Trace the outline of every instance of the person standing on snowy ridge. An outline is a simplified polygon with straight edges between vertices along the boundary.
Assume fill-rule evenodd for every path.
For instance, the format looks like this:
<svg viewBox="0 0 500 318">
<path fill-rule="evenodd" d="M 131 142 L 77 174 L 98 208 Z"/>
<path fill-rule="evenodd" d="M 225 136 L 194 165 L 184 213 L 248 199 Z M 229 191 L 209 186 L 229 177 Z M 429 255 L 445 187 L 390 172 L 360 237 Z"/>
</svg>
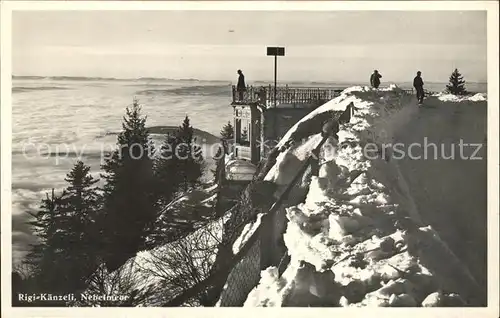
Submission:
<svg viewBox="0 0 500 318">
<path fill-rule="evenodd" d="M 239 70 L 238 69 L 237 74 L 239 74 L 237 85 L 236 89 L 238 93 L 238 97 L 239 101 L 243 101 L 244 97 L 244 93 L 246 90 L 246 86 L 244 76 L 241 70 Z"/>
<path fill-rule="evenodd" d="M 419 104 L 421 104 L 423 103 L 424 93 L 423 85 L 424 85 L 423 81 L 421 77 L 421 73 L 422 72 L 418 71 L 416 76 L 413 81 L 413 85 L 416 90 L 416 96 Z"/>
<path fill-rule="evenodd" d="M 382 78 L 382 75 L 378 73 L 378 70 L 374 70 L 374 73 L 371 75 L 370 80 L 371 86 L 377 89 L 379 89 L 378 88 L 380 84 L 380 78 Z"/>
</svg>

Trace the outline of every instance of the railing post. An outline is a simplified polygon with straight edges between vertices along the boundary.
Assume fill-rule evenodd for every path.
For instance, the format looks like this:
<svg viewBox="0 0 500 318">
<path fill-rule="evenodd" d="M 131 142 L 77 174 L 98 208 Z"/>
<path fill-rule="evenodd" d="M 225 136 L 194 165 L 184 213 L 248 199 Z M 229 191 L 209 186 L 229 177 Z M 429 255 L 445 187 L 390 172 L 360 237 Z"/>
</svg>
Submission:
<svg viewBox="0 0 500 318">
<path fill-rule="evenodd" d="M 269 84 L 268 91 L 268 98 L 269 96 L 268 100 L 270 105 L 274 104 L 273 103 L 272 98 L 273 94 L 272 92 L 272 88 L 271 84 Z"/>
</svg>

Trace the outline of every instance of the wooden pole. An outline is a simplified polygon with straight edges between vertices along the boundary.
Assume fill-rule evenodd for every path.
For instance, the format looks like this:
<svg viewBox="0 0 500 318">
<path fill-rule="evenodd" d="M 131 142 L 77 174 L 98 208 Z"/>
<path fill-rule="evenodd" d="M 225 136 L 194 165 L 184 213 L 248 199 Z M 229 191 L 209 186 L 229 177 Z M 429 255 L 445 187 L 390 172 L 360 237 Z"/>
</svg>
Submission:
<svg viewBox="0 0 500 318">
<path fill-rule="evenodd" d="M 274 76 L 274 107 L 276 107 L 277 103 L 276 99 L 277 95 L 277 55 L 275 55 Z"/>
</svg>

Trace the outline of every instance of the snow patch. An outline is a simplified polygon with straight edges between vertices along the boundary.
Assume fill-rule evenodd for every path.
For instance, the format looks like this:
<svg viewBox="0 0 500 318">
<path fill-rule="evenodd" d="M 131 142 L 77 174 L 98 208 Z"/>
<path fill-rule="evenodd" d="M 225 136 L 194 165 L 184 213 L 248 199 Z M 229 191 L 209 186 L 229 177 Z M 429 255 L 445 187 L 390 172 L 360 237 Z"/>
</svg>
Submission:
<svg viewBox="0 0 500 318">
<path fill-rule="evenodd" d="M 258 214 L 256 222 L 246 224 L 242 231 L 240 235 L 235 241 L 232 247 L 233 253 L 234 254 L 236 255 L 240 250 L 245 245 L 248 240 L 257 230 L 261 224 L 262 214 Z"/>
<path fill-rule="evenodd" d="M 469 101 L 487 101 L 487 94 L 485 93 L 478 93 L 468 98 Z"/>
<path fill-rule="evenodd" d="M 432 95 L 437 98 L 441 101 L 448 102 L 456 102 L 471 101 L 476 102 L 483 101 L 487 101 L 487 94 L 485 93 L 478 93 L 474 95 L 470 96 L 471 95 L 456 95 L 444 93 L 439 93 Z"/>
<path fill-rule="evenodd" d="M 284 277 L 279 277 L 277 268 L 273 266 L 266 269 L 261 272 L 261 278 L 258 286 L 250 292 L 244 306 L 249 307 L 277 307 L 281 306 L 283 299 L 283 294 L 282 292 L 287 282 Z"/>
</svg>

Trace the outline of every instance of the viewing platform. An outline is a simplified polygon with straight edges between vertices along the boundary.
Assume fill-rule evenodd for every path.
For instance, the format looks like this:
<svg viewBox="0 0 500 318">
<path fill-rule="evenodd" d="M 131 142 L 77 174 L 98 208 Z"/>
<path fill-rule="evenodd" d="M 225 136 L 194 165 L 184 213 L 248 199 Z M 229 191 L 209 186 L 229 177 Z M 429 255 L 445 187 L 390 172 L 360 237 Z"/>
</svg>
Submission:
<svg viewBox="0 0 500 318">
<path fill-rule="evenodd" d="M 293 108 L 302 107 L 317 107 L 339 96 L 345 88 L 306 87 L 298 87 L 280 86 L 276 88 L 276 95 L 274 85 L 262 86 L 247 86 L 246 91 L 238 92 L 234 84 L 232 87 L 232 101 L 231 105 L 258 105 L 267 108 L 278 107 L 282 108 L 289 107 Z M 405 94 L 412 95 L 415 93 L 413 88 L 401 88 Z M 425 95 L 431 95 L 436 93 L 425 89 Z"/>
<path fill-rule="evenodd" d="M 268 154 L 287 132 L 293 126 L 312 111 L 340 95 L 345 88 L 307 87 L 289 87 L 288 85 L 277 87 L 275 92 L 274 86 L 247 86 L 245 91 L 241 92 L 237 91 L 236 86 L 232 85 L 232 99 L 234 136 L 228 153 L 231 153 L 232 160 L 226 164 L 226 176 L 228 180 L 250 181 L 257 166 L 261 160 L 266 158 Z M 413 89 L 401 89 L 402 94 L 413 95 Z M 351 117 L 350 109 L 339 113 L 349 113 L 344 116 Z"/>
<path fill-rule="evenodd" d="M 232 87 L 232 105 L 245 105 L 256 104 L 270 108 L 275 106 L 278 107 L 312 107 L 321 105 L 340 95 L 344 88 L 333 89 L 329 88 L 297 87 L 289 87 L 288 85 L 277 87 L 275 93 L 275 87 L 271 85 L 267 86 L 247 86 L 246 91 L 242 92 L 238 92 L 234 84 Z"/>
</svg>

